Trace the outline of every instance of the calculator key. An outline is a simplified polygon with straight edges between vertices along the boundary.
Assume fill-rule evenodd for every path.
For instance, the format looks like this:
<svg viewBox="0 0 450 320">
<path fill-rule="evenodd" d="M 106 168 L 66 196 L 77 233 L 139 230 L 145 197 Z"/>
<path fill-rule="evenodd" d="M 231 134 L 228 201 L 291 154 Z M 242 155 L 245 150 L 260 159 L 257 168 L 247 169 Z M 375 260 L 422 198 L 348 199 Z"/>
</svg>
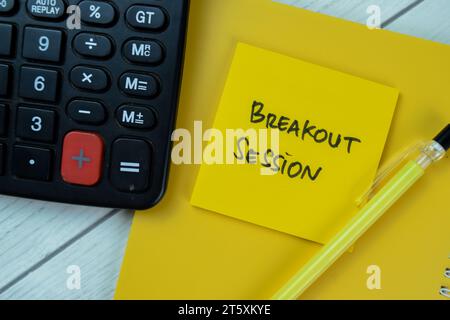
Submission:
<svg viewBox="0 0 450 320">
<path fill-rule="evenodd" d="M 112 23 L 115 19 L 115 10 L 113 6 L 108 3 L 104 2 L 96 1 L 82 1 L 79 6 L 81 13 L 81 20 L 86 23 L 96 24 L 101 25 L 107 25 Z"/>
<path fill-rule="evenodd" d="M 24 35 L 23 54 L 25 58 L 38 60 L 55 62 L 59 62 L 61 58 L 61 52 L 63 33 L 58 30 L 46 29 L 31 27 L 26 27 Z"/>
<path fill-rule="evenodd" d="M 160 8 L 152 6 L 138 5 L 134 5 L 127 10 L 126 17 L 127 22 L 134 28 L 139 28 L 152 30 L 156 30 L 160 29 L 164 26 L 166 22 L 166 18 L 164 12 Z"/>
<path fill-rule="evenodd" d="M 65 13 L 65 4 L 63 0 L 27 0 L 27 9 L 29 13 L 33 16 L 38 18 L 57 19 L 62 17 Z"/>
<path fill-rule="evenodd" d="M 87 57 L 92 57 L 101 58 L 108 57 L 112 52 L 112 44 L 109 38 L 105 36 L 96 34 L 88 33 L 81 33 L 75 37 L 73 45 L 75 50 L 80 54 Z"/>
<path fill-rule="evenodd" d="M 4 144 L 0 144 L 0 175 L 3 175 L 4 173 L 4 169 L 6 150 L 6 146 Z"/>
<path fill-rule="evenodd" d="M 2 104 L 0 104 L 0 136 L 5 136 L 7 133 L 7 125 L 8 109 L 6 105 Z"/>
<path fill-rule="evenodd" d="M 8 13 L 12 11 L 13 10 L 15 6 L 16 0 L 0 0 L 0 14 L 4 13 Z"/>
<path fill-rule="evenodd" d="M 123 138 L 115 141 L 112 148 L 112 161 L 111 166 L 110 179 L 114 187 L 120 191 L 129 192 L 143 192 L 148 188 L 149 184 L 151 159 L 151 149 L 147 142 L 140 140 Z"/>
<path fill-rule="evenodd" d="M 36 141 L 48 142 L 52 142 L 54 138 L 55 124 L 55 120 L 56 116 L 54 111 L 25 107 L 19 107 L 17 112 L 16 135 L 20 138 Z"/>
<path fill-rule="evenodd" d="M 124 55 L 129 61 L 138 63 L 151 64 L 155 64 L 161 62 L 163 58 L 163 50 L 160 44 L 154 41 L 148 40 L 130 40 L 125 43 L 124 48 Z"/>
<path fill-rule="evenodd" d="M 77 88 L 84 89 L 94 91 L 101 91 L 107 89 L 109 82 L 109 78 L 105 71 L 101 69 L 89 67 L 78 66 L 73 69 L 70 74 L 70 79 L 74 86 L 79 87 Z"/>
<path fill-rule="evenodd" d="M 102 139 L 98 134 L 85 132 L 74 131 L 67 134 L 64 139 L 62 159 L 61 174 L 64 181 L 71 184 L 86 186 L 93 186 L 99 182 L 101 175 L 103 162 L 104 144 Z"/>
<path fill-rule="evenodd" d="M 10 78 L 10 67 L 7 65 L 0 64 L 0 96 L 7 96 L 8 94 L 8 90 Z"/>
<path fill-rule="evenodd" d="M 0 23 L 0 37 L 2 44 L 0 47 L 0 56 L 10 56 L 12 52 L 12 48 L 13 32 L 14 30 L 12 25 Z"/>
<path fill-rule="evenodd" d="M 59 76 L 58 72 L 53 70 L 43 69 L 31 67 L 22 67 L 21 71 L 20 80 L 19 95 L 24 98 L 46 101 L 51 102 L 55 102 L 57 98 L 58 88 L 58 84 Z"/>
<path fill-rule="evenodd" d="M 154 127 L 156 123 L 156 117 L 154 112 L 150 108 L 141 106 L 124 105 L 120 107 L 117 111 L 116 117 L 118 122 L 124 127 L 140 129 L 150 129 Z"/>
<path fill-rule="evenodd" d="M 81 100 L 74 100 L 68 104 L 67 112 L 70 118 L 77 122 L 85 124 L 92 124 L 97 125 L 103 123 L 106 119 L 106 113 L 104 108 L 102 104 L 98 102 L 93 101 Z"/>
<path fill-rule="evenodd" d="M 158 93 L 158 83 L 155 77 L 149 74 L 145 74 L 133 73 L 129 72 L 122 75 L 119 81 L 119 85 L 122 91 L 128 94 L 137 96 L 148 97 L 152 97 Z"/>
<path fill-rule="evenodd" d="M 45 181 L 49 181 L 51 176 L 51 168 L 52 154 L 51 150 L 41 148 L 24 146 L 15 146 L 13 150 L 12 170 L 14 175 L 20 178 L 28 179 Z"/>
</svg>

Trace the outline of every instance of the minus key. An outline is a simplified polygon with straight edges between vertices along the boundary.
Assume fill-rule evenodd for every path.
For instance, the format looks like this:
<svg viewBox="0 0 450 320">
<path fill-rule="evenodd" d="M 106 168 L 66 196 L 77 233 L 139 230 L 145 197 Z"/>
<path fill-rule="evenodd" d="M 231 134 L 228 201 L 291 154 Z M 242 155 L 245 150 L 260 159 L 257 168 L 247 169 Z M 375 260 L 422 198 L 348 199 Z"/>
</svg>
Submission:
<svg viewBox="0 0 450 320">
<path fill-rule="evenodd" d="M 79 123 L 86 124 L 98 125 L 103 123 L 106 119 L 106 114 L 104 106 L 100 102 L 84 100 L 74 100 L 70 102 L 67 108 L 67 113 L 70 118 L 75 121 Z"/>
</svg>

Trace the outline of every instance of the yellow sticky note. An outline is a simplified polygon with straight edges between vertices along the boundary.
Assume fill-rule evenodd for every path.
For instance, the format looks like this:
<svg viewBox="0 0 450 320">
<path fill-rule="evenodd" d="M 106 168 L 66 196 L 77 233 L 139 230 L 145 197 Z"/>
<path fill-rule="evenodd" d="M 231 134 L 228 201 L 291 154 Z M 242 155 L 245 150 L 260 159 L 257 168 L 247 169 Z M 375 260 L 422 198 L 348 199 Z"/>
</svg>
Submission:
<svg viewBox="0 0 450 320">
<path fill-rule="evenodd" d="M 213 127 L 226 135 L 227 129 L 242 130 L 240 135 L 236 134 L 234 155 L 235 165 L 202 165 L 198 176 L 191 203 L 196 206 L 313 241 L 323 243 L 341 227 L 356 211 L 356 201 L 363 193 L 375 175 L 389 130 L 399 93 L 396 89 L 280 54 L 245 44 L 238 43 L 232 64 Z M 279 144 L 272 148 L 272 141 L 252 140 L 249 129 L 254 129 L 258 134 L 265 129 L 278 131 Z"/>
</svg>

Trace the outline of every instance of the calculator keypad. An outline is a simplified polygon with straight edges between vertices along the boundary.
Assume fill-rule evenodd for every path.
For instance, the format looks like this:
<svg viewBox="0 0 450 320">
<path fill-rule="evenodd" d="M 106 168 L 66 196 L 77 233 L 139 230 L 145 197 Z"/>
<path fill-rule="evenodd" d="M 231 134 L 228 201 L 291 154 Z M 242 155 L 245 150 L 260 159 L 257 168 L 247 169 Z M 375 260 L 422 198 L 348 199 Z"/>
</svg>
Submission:
<svg viewBox="0 0 450 320">
<path fill-rule="evenodd" d="M 106 2 L 98 1 L 82 1 L 79 5 L 80 10 L 81 14 L 81 20 L 86 23 L 101 25 L 107 25 L 112 23 L 115 19 L 116 13 L 114 7 L 110 4 Z"/>
<path fill-rule="evenodd" d="M 55 62 L 59 62 L 61 58 L 61 51 L 62 45 L 63 35 L 62 31 L 58 30 L 47 29 L 31 27 L 25 27 L 24 34 L 23 57 L 30 59 Z"/>
<path fill-rule="evenodd" d="M 0 143 L 0 175 L 3 175 L 4 173 L 4 164 L 5 152 L 6 150 L 5 145 Z"/>
<path fill-rule="evenodd" d="M 45 181 L 49 181 L 51 177 L 51 170 L 52 154 L 51 150 L 43 148 L 26 146 L 20 146 L 18 145 L 13 147 L 13 160 L 12 171 L 15 176 L 26 179 Z"/>
<path fill-rule="evenodd" d="M 6 135 L 7 131 L 7 126 L 8 110 L 7 106 L 3 104 L 0 104 L 0 137 L 2 137 Z"/>
<path fill-rule="evenodd" d="M 69 103 L 67 109 L 67 113 L 70 118 L 75 121 L 79 123 L 89 124 L 94 125 L 98 125 L 102 124 L 106 120 L 107 116 L 105 109 L 102 103 L 96 101 L 80 100 L 74 100 Z"/>
<path fill-rule="evenodd" d="M 57 98 L 59 82 L 59 76 L 58 72 L 54 70 L 25 66 L 21 68 L 19 89 L 19 93 L 20 97 L 25 98 L 36 100 L 51 102 L 55 102 Z"/>
<path fill-rule="evenodd" d="M 126 20 L 132 27 L 150 30 L 156 30 L 161 29 L 165 25 L 166 21 L 166 17 L 164 13 L 160 8 L 153 6 L 136 5 L 129 8 L 126 15 Z"/>
<path fill-rule="evenodd" d="M 170 161 L 170 139 L 175 121 L 181 78 L 188 8 L 188 0 L 97 0 L 0 0 L 0 193 L 64 202 L 120 208 L 143 209 L 155 205 L 164 193 Z"/>
<path fill-rule="evenodd" d="M 10 24 L 6 24 L 0 23 L 0 38 L 2 42 L 2 44 L 0 47 L 0 56 L 10 56 L 12 52 L 13 29 L 13 26 Z"/>
<path fill-rule="evenodd" d="M 121 76 L 119 81 L 119 85 L 121 89 L 125 94 L 144 97 L 150 97 L 155 96 L 158 92 L 159 88 L 158 81 L 153 75 L 149 74 L 145 74 L 133 72 L 127 72 Z"/>
<path fill-rule="evenodd" d="M 46 142 L 52 142 L 54 138 L 55 126 L 56 115 L 54 111 L 45 109 L 41 109 L 25 107 L 18 107 L 17 111 L 17 115 L 16 132 L 17 137 L 27 140 L 30 140 Z"/>
<path fill-rule="evenodd" d="M 9 65 L 4 64 L 0 64 L 0 97 L 3 96 L 7 96 L 10 77 L 10 69 Z"/>
<path fill-rule="evenodd" d="M 2 0 L 0 3 L 0 13 L 8 13 L 13 10 L 13 9 L 15 5 L 15 0 Z"/>
<path fill-rule="evenodd" d="M 98 34 L 86 33 L 81 33 L 76 36 L 74 40 L 73 46 L 76 51 L 81 55 L 88 57 L 105 58 L 111 55 L 113 46 L 111 40 L 107 36 Z"/>
<path fill-rule="evenodd" d="M 102 138 L 98 134 L 92 133 L 74 131 L 67 134 L 64 139 L 62 158 L 61 175 L 65 182 L 77 185 L 92 186 L 98 182 L 101 176 L 103 163 L 104 144 Z"/>
<path fill-rule="evenodd" d="M 53 0 L 49 1 L 35 0 L 27 0 L 27 9 L 29 14 L 37 18 L 54 19 L 58 19 L 64 16 L 66 8 L 64 0 Z"/>
<path fill-rule="evenodd" d="M 102 69 L 93 67 L 83 66 L 77 66 L 71 70 L 70 75 L 70 80 L 74 86 L 80 89 L 90 90 L 95 91 L 102 91 L 108 88 L 109 84 L 109 78 L 107 73 Z"/>
<path fill-rule="evenodd" d="M 122 126 L 130 128 L 143 129 L 152 129 L 156 124 L 156 117 L 154 111 L 150 108 L 145 106 L 123 105 L 117 111 L 117 120 Z"/>
<path fill-rule="evenodd" d="M 158 64 L 162 62 L 164 53 L 162 46 L 158 43 L 151 40 L 133 39 L 126 42 L 124 48 L 123 54 L 129 61 L 137 63 L 150 64 Z"/>
<path fill-rule="evenodd" d="M 148 187 L 150 173 L 149 169 L 151 165 L 151 150 L 148 144 L 144 140 L 130 139 L 119 139 L 114 142 L 113 147 L 111 173 L 111 180 L 114 186 L 118 189 L 125 192 L 140 192 L 144 190 Z"/>
</svg>

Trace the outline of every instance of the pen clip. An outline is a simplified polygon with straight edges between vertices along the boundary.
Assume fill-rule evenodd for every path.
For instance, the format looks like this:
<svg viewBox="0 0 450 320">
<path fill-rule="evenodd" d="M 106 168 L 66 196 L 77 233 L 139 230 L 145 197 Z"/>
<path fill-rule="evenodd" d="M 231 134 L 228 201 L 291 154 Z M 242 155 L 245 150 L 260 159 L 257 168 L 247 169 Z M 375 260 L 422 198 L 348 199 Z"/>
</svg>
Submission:
<svg viewBox="0 0 450 320">
<path fill-rule="evenodd" d="M 410 158 L 411 155 L 415 153 L 419 150 L 423 148 L 424 144 L 422 141 L 413 145 L 382 167 L 378 172 L 372 184 L 363 195 L 356 200 L 357 207 L 360 207 L 368 201 L 373 197 L 377 188 L 394 172 L 404 163 L 406 159 Z"/>
</svg>

